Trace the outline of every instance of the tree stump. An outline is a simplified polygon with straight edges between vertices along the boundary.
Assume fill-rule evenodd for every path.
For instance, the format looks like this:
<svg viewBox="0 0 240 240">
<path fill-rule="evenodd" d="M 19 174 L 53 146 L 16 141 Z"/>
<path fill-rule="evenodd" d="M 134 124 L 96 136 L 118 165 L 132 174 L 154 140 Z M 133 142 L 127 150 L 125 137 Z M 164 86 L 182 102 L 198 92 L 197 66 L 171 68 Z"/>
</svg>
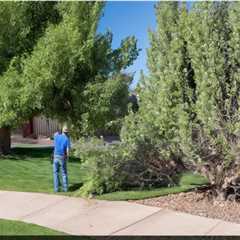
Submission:
<svg viewBox="0 0 240 240">
<path fill-rule="evenodd" d="M 10 152 L 11 146 L 11 132 L 9 127 L 4 127 L 0 128 L 0 154 L 8 154 Z"/>
</svg>

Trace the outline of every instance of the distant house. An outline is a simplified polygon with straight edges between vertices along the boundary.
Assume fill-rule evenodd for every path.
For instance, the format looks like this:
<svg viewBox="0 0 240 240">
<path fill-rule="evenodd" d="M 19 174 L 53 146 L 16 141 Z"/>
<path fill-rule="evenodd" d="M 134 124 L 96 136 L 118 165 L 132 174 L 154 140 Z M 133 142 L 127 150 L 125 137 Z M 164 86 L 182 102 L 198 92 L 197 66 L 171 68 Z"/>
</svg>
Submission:
<svg viewBox="0 0 240 240">
<path fill-rule="evenodd" d="M 60 125 L 58 121 L 56 120 L 51 119 L 41 115 L 42 116 L 36 116 L 30 119 L 22 125 L 22 127 L 16 130 L 18 131 L 15 132 L 21 133 L 23 137 L 27 137 L 38 138 L 39 136 L 50 137 L 60 128 Z"/>
</svg>

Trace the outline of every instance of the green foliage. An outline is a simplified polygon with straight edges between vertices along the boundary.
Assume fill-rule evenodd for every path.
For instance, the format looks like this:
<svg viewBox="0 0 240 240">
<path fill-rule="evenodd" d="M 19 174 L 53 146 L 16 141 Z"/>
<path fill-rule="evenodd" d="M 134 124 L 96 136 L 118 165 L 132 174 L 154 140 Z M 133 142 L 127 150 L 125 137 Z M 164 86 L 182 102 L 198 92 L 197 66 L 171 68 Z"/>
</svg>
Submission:
<svg viewBox="0 0 240 240">
<path fill-rule="evenodd" d="M 187 112 L 190 108 L 191 101 L 185 97 L 190 90 L 186 76 L 191 78 L 182 70 L 188 60 L 187 55 L 186 44 L 183 38 L 182 30 L 184 23 L 182 19 L 186 14 L 185 8 L 180 10 L 177 2 L 161 2 L 156 5 L 157 27 L 156 32 L 149 32 L 151 46 L 148 50 L 148 66 L 150 71 L 149 76 L 142 76 L 141 89 L 139 92 L 140 104 L 139 111 L 126 117 L 121 133 L 121 139 L 126 145 L 127 152 L 134 163 L 132 167 L 136 175 L 135 179 L 142 176 L 138 183 L 147 186 L 161 186 L 174 185 L 177 181 L 174 177 L 176 173 L 184 169 L 184 167 L 181 161 L 182 155 L 179 132 L 180 126 L 185 124 L 185 119 L 178 118 L 185 112 L 188 118 Z M 140 166 L 137 171 L 135 166 Z"/>
<path fill-rule="evenodd" d="M 84 139 L 80 140 L 75 146 L 75 156 L 81 159 L 82 163 L 81 167 L 81 171 L 89 173 L 84 179 L 84 183 L 83 185 L 76 194 L 78 195 L 101 194 L 118 190 L 122 185 L 124 177 L 122 168 L 124 164 L 124 160 L 122 157 L 121 149 L 119 146 L 104 144 L 104 140 L 93 138 L 87 141 Z"/>
<path fill-rule="evenodd" d="M 126 185 L 137 187 L 153 187 L 172 186 L 178 183 L 178 180 L 175 175 L 185 169 L 181 161 L 181 151 L 173 151 L 166 139 L 159 138 L 156 132 L 157 128 L 154 129 L 153 126 L 145 124 L 145 118 L 141 118 L 140 113 L 135 114 L 131 114 L 125 118 L 125 122 L 121 131 L 121 138 L 124 148 L 123 152 L 126 160 L 125 170 L 126 172 Z"/>
<path fill-rule="evenodd" d="M 239 40 L 240 40 L 238 23 L 239 19 L 239 3 L 221 2 L 207 2 L 195 3 L 193 8 L 188 12 L 184 3 L 180 5 L 175 2 L 161 2 L 156 5 L 157 27 L 156 32 L 150 32 L 150 38 L 151 46 L 148 50 L 148 66 L 150 71 L 149 76 L 142 76 L 140 95 L 140 108 L 137 114 L 127 116 L 122 132 L 122 141 L 127 142 L 130 149 L 136 149 L 139 142 L 150 141 L 159 153 L 163 162 L 178 159 L 188 162 L 193 162 L 201 172 L 205 174 L 216 187 L 218 193 L 224 189 L 229 179 L 239 175 L 239 124 Z"/>
<path fill-rule="evenodd" d="M 187 36 L 189 54 L 195 74 L 196 90 L 196 100 L 194 108 L 195 114 L 195 119 L 189 122 L 192 134 L 188 136 L 189 141 L 182 145 L 186 156 L 192 156 L 193 160 L 204 163 L 203 168 L 200 164 L 200 169 L 207 175 L 212 184 L 216 184 L 217 192 L 221 192 L 225 186 L 227 178 L 235 176 L 239 174 L 239 167 L 235 164 L 238 160 L 239 148 L 239 111 L 238 107 L 239 95 L 239 83 L 237 75 L 238 69 L 238 64 L 233 54 L 236 48 L 233 37 L 237 23 L 231 21 L 239 11 L 239 4 L 235 4 L 224 2 L 222 3 L 205 3 L 197 4 L 193 10 L 189 15 L 189 23 L 191 27 Z M 183 147 L 187 144 L 193 147 Z"/>
<path fill-rule="evenodd" d="M 119 117 L 124 115 L 126 111 L 121 111 L 120 116 L 114 112 L 124 107 L 124 103 L 119 100 L 126 95 L 130 78 L 121 74 L 120 71 L 130 65 L 136 57 L 138 52 L 135 38 L 128 38 L 123 41 L 120 48 L 115 50 L 111 50 L 112 34 L 108 32 L 105 34 L 96 34 L 97 25 L 102 13 L 104 3 L 77 2 L 73 3 L 65 3 L 60 7 L 62 15 L 62 21 L 57 25 L 48 26 L 45 35 L 39 40 L 31 56 L 26 59 L 24 63 L 24 68 L 22 76 L 24 84 L 24 94 L 26 101 L 24 105 L 31 106 L 33 111 L 40 111 L 61 121 L 67 121 L 77 129 L 84 133 L 92 134 L 99 128 L 104 128 L 106 123 Z"/>
<path fill-rule="evenodd" d="M 153 145 L 149 142 L 145 141 L 137 144 L 134 149 L 125 142 L 114 145 L 104 143 L 103 139 L 91 138 L 90 140 L 82 139 L 77 142 L 74 147 L 75 149 L 74 154 L 76 157 L 81 159 L 81 172 L 86 172 L 87 174 L 83 181 L 83 185 L 76 194 L 78 195 L 101 194 L 127 189 L 135 187 L 142 188 L 170 186 L 176 185 L 178 181 L 176 175 L 179 171 L 173 161 L 168 162 L 161 158 L 159 149 L 156 149 L 156 145 Z"/>
<path fill-rule="evenodd" d="M 23 54 L 31 52 L 36 42 L 43 33 L 49 22 L 50 23 L 57 23 L 59 20 L 59 15 L 56 9 L 56 2 L 46 2 L 48 3 L 40 2 L 1 2 L 0 5 L 0 27 L 0 73 L 3 73 L 7 68 L 9 63 L 13 57 L 22 55 Z"/>
<path fill-rule="evenodd" d="M 79 76 L 88 77 L 87 72 L 89 65 L 89 59 L 91 59 L 91 53 L 89 50 L 93 47 L 96 25 L 101 14 L 102 7 L 101 4 L 85 3 L 72 3 L 64 4 L 64 11 L 62 11 L 62 21 L 57 25 L 52 25 L 47 28 L 45 34 L 38 42 L 33 52 L 24 62 L 24 67 L 22 76 L 24 88 L 24 92 L 25 100 L 24 105 L 31 107 L 33 111 L 42 111 L 47 115 L 52 115 L 59 119 L 65 118 L 65 121 L 73 118 L 75 112 L 73 108 L 80 109 L 82 99 L 79 91 L 79 84 L 81 87 L 82 82 Z M 87 12 L 92 18 L 86 18 Z M 79 68 L 83 68 L 86 72 L 81 72 Z"/>
<path fill-rule="evenodd" d="M 24 97 L 21 90 L 22 86 L 21 78 L 20 78 L 19 73 L 22 69 L 22 63 L 23 56 L 32 52 L 33 48 L 37 41 L 43 34 L 46 28 L 49 23 L 57 23 L 60 18 L 55 8 L 56 4 L 55 2 L 48 3 L 38 2 L 1 2 L 0 5 L 0 70 L 0 83 L 1 87 L 0 92 L 0 111 L 1 115 L 0 120 L 0 126 L 13 126 L 23 118 L 28 112 L 28 107 L 23 105 L 22 101 Z"/>
<path fill-rule="evenodd" d="M 85 114 L 83 114 L 82 121 L 83 126 L 82 131 L 83 134 L 88 135 L 92 133 L 96 133 L 96 129 L 99 134 L 104 134 L 104 130 L 110 130 L 117 133 L 121 130 L 121 120 L 127 113 L 128 87 L 132 78 L 126 75 L 117 75 L 110 78 L 103 82 L 99 82 L 88 84 L 85 89 L 84 94 L 84 99 L 86 99 Z"/>
<path fill-rule="evenodd" d="M 6 24 L 7 18 L 14 19 L 7 24 L 8 28 L 2 28 L 2 37 L 9 27 L 8 36 L 0 38 L 0 58 L 4 64 L 4 68 L 1 72 L 0 81 L 8 81 L 6 88 L 1 90 L 5 92 L 0 95 L 2 99 L 0 108 L 3 119 L 0 123 L 1 127 L 7 122 L 10 125 L 37 113 L 41 113 L 59 120 L 61 122 L 67 122 L 80 134 L 94 134 L 97 130 L 106 128 L 108 123 L 122 118 L 126 114 L 128 87 L 132 77 L 121 72 L 132 64 L 138 53 L 135 37 L 128 37 L 122 41 L 120 47 L 116 49 L 111 49 L 112 39 L 112 34 L 108 32 L 104 34 L 97 34 L 98 23 L 102 15 L 104 6 L 104 2 L 85 2 L 33 3 L 27 2 L 25 3 L 2 3 L 4 11 L 2 16 L 7 17 L 0 20 L 0 25 Z M 11 97 L 15 95 L 15 89 L 5 89 L 10 86 L 18 86 L 18 92 L 15 99 Z M 11 54 L 4 53 L 12 47 Z M 7 40 L 11 38 L 10 45 Z M 19 6 L 20 11 L 16 12 Z M 21 111 L 16 111 L 17 107 Z"/>
<path fill-rule="evenodd" d="M 82 165 L 81 171 L 88 173 L 86 178 L 84 178 L 83 185 L 77 194 L 83 195 L 94 194 L 101 194 L 116 191 L 122 189 L 128 189 L 134 187 L 139 187 L 143 188 L 169 186 L 177 185 L 178 181 L 176 174 L 182 171 L 184 168 L 179 158 L 176 157 L 176 153 L 171 160 L 171 155 L 166 160 L 166 155 L 163 154 L 162 148 L 164 148 L 167 154 L 167 150 L 162 141 L 159 141 L 155 138 L 151 139 L 149 135 L 138 135 L 139 131 L 141 133 L 142 128 L 140 128 L 138 133 L 138 126 L 134 126 L 134 129 L 125 123 L 123 131 L 127 131 L 122 136 L 122 142 L 116 145 L 112 145 L 104 143 L 103 139 L 92 138 L 90 139 L 82 139 L 74 146 L 75 150 L 74 154 L 76 157 L 81 159 Z M 131 114 L 127 119 L 131 119 L 135 116 L 139 116 Z"/>
<path fill-rule="evenodd" d="M 21 85 L 19 81 L 17 72 L 10 66 L 8 72 L 5 73 L 3 77 L 0 77 L 1 84 L 0 93 L 0 101 L 1 99 L 0 108 L 0 113 L 1 111 L 0 120 L 1 126 L 14 126 L 19 118 L 17 117 L 21 115 L 21 105 L 19 96 L 19 92 L 18 92 Z"/>
</svg>

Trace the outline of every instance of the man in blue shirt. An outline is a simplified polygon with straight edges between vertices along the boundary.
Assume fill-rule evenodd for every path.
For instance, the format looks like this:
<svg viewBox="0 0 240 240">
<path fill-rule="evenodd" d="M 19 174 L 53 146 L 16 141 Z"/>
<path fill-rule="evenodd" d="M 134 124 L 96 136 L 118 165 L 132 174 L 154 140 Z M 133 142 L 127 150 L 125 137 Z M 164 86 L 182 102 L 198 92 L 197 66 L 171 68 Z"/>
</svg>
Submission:
<svg viewBox="0 0 240 240">
<path fill-rule="evenodd" d="M 61 166 L 63 191 L 66 192 L 68 191 L 68 184 L 67 165 L 67 159 L 69 154 L 70 146 L 70 140 L 68 135 L 68 131 L 67 127 L 63 127 L 62 132 L 59 132 L 54 135 L 54 154 L 53 167 L 54 187 L 54 191 L 57 192 L 59 191 L 59 169 Z"/>
</svg>

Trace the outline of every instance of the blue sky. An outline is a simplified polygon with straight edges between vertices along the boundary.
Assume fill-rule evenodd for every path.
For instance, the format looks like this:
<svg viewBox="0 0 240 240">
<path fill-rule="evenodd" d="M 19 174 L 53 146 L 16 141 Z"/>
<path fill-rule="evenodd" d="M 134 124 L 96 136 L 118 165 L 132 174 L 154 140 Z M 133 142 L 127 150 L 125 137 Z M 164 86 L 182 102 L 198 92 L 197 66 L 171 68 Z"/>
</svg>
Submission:
<svg viewBox="0 0 240 240">
<path fill-rule="evenodd" d="M 104 15 L 101 20 L 99 26 L 99 31 L 104 32 L 108 29 L 112 30 L 113 36 L 113 43 L 112 47 L 115 48 L 119 47 L 122 39 L 130 35 L 134 35 L 138 41 L 138 48 L 142 49 L 137 59 L 132 66 L 127 69 L 128 72 L 133 73 L 135 72 L 133 83 L 130 88 L 134 87 L 139 79 L 141 69 L 146 73 L 148 72 L 146 64 L 147 60 L 146 48 L 149 48 L 148 29 L 155 30 L 156 26 L 156 21 L 154 5 L 156 4 L 156 1 L 107 1 L 105 8 Z M 192 1 L 188 1 L 187 4 L 191 9 Z"/>
<path fill-rule="evenodd" d="M 141 68 L 147 74 L 146 60 L 147 60 L 146 54 L 146 50 L 149 46 L 148 33 L 148 29 L 155 29 L 156 25 L 156 21 L 155 14 L 154 5 L 156 2 L 151 1 L 141 2 L 143 1 L 135 2 L 129 2 L 123 1 L 121 2 L 107 2 L 105 8 L 104 15 L 101 20 L 99 26 L 99 31 L 104 32 L 108 29 L 112 30 L 113 36 L 113 42 L 112 47 L 115 48 L 119 47 L 122 39 L 130 35 L 134 35 L 138 41 L 138 48 L 142 49 L 137 59 L 132 66 L 127 69 L 127 71 L 132 73 L 136 72 L 135 74 L 133 83 L 131 87 L 135 85 L 139 79 L 139 75 Z"/>
</svg>

